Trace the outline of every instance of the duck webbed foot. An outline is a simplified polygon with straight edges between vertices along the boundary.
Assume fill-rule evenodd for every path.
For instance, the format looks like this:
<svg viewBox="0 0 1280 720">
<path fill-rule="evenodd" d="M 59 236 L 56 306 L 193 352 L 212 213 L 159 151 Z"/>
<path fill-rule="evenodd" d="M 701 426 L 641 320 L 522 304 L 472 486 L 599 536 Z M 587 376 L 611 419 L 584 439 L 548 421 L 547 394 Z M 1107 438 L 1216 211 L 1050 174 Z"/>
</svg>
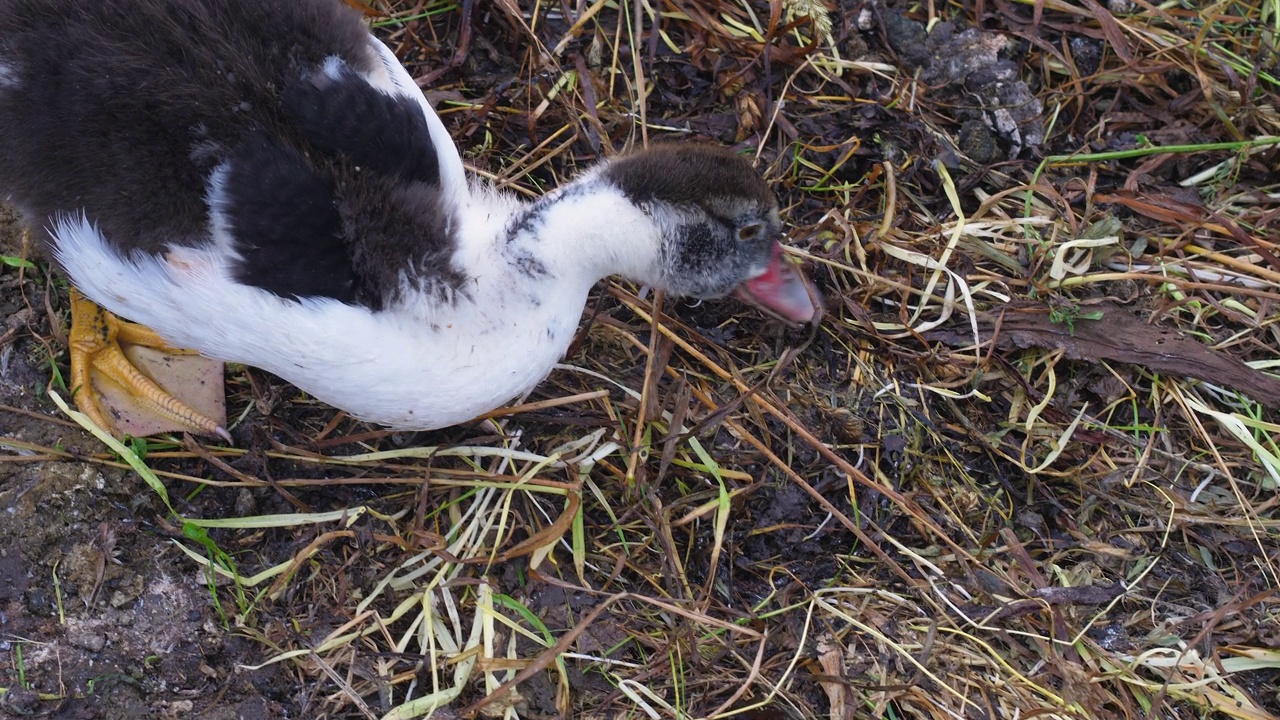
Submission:
<svg viewBox="0 0 1280 720">
<path fill-rule="evenodd" d="M 231 438 L 225 429 L 225 401 L 221 362 L 202 357 L 191 351 L 173 348 L 151 329 L 119 319 L 72 289 L 71 294 L 72 324 L 69 343 L 71 371 L 71 386 L 77 406 L 96 423 L 113 433 L 143 436 L 166 432 L 187 432 L 220 437 L 229 442 Z"/>
</svg>

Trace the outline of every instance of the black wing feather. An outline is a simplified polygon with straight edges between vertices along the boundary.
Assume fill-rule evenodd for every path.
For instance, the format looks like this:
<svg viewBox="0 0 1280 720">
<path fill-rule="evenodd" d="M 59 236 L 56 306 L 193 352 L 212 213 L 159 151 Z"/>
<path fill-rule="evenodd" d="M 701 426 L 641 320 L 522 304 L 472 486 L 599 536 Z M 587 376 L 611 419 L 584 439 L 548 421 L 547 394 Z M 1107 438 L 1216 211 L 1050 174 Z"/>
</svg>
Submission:
<svg viewBox="0 0 1280 720">
<path fill-rule="evenodd" d="M 287 297 L 325 296 L 349 303 L 356 301 L 357 279 L 343 238 L 341 217 L 337 207 L 332 183 L 314 171 L 301 153 L 271 141 L 262 133 L 253 133 L 240 145 L 228 161 L 218 205 L 241 258 L 236 275 L 238 281 Z"/>
<path fill-rule="evenodd" d="M 438 160 L 422 108 L 412 99 L 388 95 L 374 88 L 345 63 L 335 59 L 337 78 L 321 70 L 288 87 L 283 96 L 284 107 L 304 136 L 317 147 L 358 167 L 390 178 L 438 185 L 440 180 Z"/>
<path fill-rule="evenodd" d="M 8 195 L 38 228 L 54 213 L 82 210 L 98 223 L 107 239 L 123 249 L 159 252 L 168 244 L 197 244 L 207 231 L 206 179 L 255 127 L 287 134 L 289 124 L 279 107 L 280 90 L 333 57 L 366 71 L 376 66 L 357 12 L 333 0 L 0 0 L 0 60 L 8 67 L 9 83 L 0 84 L 0 199 Z"/>
<path fill-rule="evenodd" d="M 0 58 L 6 73 L 0 88 L 0 198 L 9 198 L 37 229 L 56 213 L 84 211 L 121 250 L 160 253 L 172 245 L 200 246 L 209 239 L 211 198 L 230 229 L 238 253 L 237 280 L 284 297 L 330 297 L 375 309 L 387 307 L 404 288 L 435 288 L 445 297 L 465 286 L 465 276 L 451 264 L 456 224 L 439 188 L 440 164 L 423 109 L 414 99 L 387 95 L 361 79 L 382 63 L 357 13 L 335 0 L 0 0 Z M 210 178 L 217 168 L 216 196 L 209 198 Z"/>
</svg>

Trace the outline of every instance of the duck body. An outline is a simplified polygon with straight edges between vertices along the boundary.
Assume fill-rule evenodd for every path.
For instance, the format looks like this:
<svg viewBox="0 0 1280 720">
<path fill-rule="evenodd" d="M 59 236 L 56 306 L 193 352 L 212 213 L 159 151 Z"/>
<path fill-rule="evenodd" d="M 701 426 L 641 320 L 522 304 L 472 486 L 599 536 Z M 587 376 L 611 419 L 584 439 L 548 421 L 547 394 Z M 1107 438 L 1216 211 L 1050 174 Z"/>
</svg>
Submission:
<svg viewBox="0 0 1280 720">
<path fill-rule="evenodd" d="M 533 388 L 564 353 L 578 324 L 590 287 L 614 272 L 684 296 L 718 297 L 743 288 L 771 310 L 793 321 L 806 321 L 815 312 L 800 280 L 779 261 L 777 202 L 744 160 L 707 146 L 662 147 L 607 161 L 536 202 L 526 204 L 469 182 L 446 130 L 396 57 L 338 0 L 0 0 L 0 196 L 43 232 L 47 251 L 85 295 L 109 310 L 155 330 L 166 339 L 211 357 L 264 368 L 357 417 L 398 428 L 429 429 L 463 422 Z"/>
</svg>

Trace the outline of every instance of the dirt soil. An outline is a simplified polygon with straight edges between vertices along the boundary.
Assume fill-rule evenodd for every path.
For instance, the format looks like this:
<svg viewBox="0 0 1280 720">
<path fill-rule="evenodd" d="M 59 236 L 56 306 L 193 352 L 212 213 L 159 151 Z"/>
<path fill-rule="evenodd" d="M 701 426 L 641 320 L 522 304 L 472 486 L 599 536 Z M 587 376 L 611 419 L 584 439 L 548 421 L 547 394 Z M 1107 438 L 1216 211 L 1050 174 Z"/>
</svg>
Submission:
<svg viewBox="0 0 1280 720">
<path fill-rule="evenodd" d="M 9 692 L 0 704 L 0 717 L 113 718 L 198 718 L 202 720 L 285 717 L 284 708 L 306 707 L 304 694 L 279 666 L 253 672 L 236 669 L 261 659 L 261 646 L 229 632 L 219 619 L 203 576 L 173 545 L 173 529 L 156 526 L 157 500 L 135 473 L 78 458 L 103 452 L 103 446 L 77 426 L 64 422 L 44 391 L 52 376 L 51 361 L 66 354 L 30 331 L 51 326 L 45 300 L 46 280 L 38 270 L 21 277 L 14 271 L 0 276 L 0 313 L 8 336 L 0 349 L 0 432 L 8 440 L 61 451 L 45 462 L 0 463 L 0 681 Z M 22 256 L 12 215 L 0 217 L 0 255 Z M 219 500 L 209 497 L 209 510 L 215 510 Z M 18 449 L 16 457 L 32 454 Z"/>
<path fill-rule="evenodd" d="M 593 294 L 569 357 L 513 419 L 428 433 L 394 433 L 356 422 L 256 368 L 228 367 L 227 392 L 234 447 L 172 436 L 129 444 L 159 476 L 171 502 L 57 408 L 48 391 L 65 397 L 67 284 L 22 246 L 11 215 L 0 216 L 0 411 L 0 718 L 380 718 L 440 687 L 438 718 L 734 717 L 739 720 L 966 717 L 1144 718 L 1280 717 L 1276 404 L 1262 370 L 1276 357 L 1280 278 L 1275 147 L 1137 155 L 1142 149 L 1276 134 L 1276 55 L 1255 48 L 1258 67 L 1196 61 L 1201 39 L 1267 26 L 1254 5 L 1231 3 L 1226 24 L 1162 6 L 1147 20 L 1178 40 L 1159 54 L 1132 47 L 1167 35 L 1121 31 L 1145 5 L 975 2 L 936 7 L 866 1 L 665 0 L 631 17 L 604 3 L 477 3 L 467 31 L 455 3 L 391 1 L 363 5 L 436 106 L 471 168 L 501 187 L 530 197 L 643 138 L 719 142 L 751 156 L 778 190 L 793 247 L 827 301 L 819 330 L 796 330 L 731 302 L 663 300 L 662 331 L 652 332 L 653 300 L 627 283 L 605 283 Z M 1043 156 L 1120 151 L 1084 166 L 1061 161 L 1034 175 Z M 518 693 L 478 706 L 499 684 L 518 680 Z M 1126 319 L 1073 332 L 1107 310 Z"/>
</svg>

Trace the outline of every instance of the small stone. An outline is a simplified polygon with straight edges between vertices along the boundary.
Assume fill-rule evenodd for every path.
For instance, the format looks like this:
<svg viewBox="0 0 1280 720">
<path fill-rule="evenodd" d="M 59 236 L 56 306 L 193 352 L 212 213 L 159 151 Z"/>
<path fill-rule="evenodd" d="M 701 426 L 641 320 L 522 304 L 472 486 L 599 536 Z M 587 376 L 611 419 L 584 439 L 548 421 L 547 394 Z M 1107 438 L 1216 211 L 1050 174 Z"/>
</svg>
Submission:
<svg viewBox="0 0 1280 720">
<path fill-rule="evenodd" d="M 35 586 L 27 589 L 23 596 L 24 604 L 27 610 L 31 615 L 39 617 L 49 617 L 56 614 L 57 606 L 54 597 L 43 587 Z"/>
<path fill-rule="evenodd" d="M 105 646 L 106 642 L 106 638 L 102 633 L 80 630 L 68 631 L 67 640 L 70 644 L 89 652 L 94 653 L 101 652 Z"/>
<path fill-rule="evenodd" d="M 252 491 L 247 488 L 241 488 L 237 494 L 234 506 L 236 515 L 242 517 L 251 516 L 257 514 L 258 505 L 257 500 Z"/>
</svg>

